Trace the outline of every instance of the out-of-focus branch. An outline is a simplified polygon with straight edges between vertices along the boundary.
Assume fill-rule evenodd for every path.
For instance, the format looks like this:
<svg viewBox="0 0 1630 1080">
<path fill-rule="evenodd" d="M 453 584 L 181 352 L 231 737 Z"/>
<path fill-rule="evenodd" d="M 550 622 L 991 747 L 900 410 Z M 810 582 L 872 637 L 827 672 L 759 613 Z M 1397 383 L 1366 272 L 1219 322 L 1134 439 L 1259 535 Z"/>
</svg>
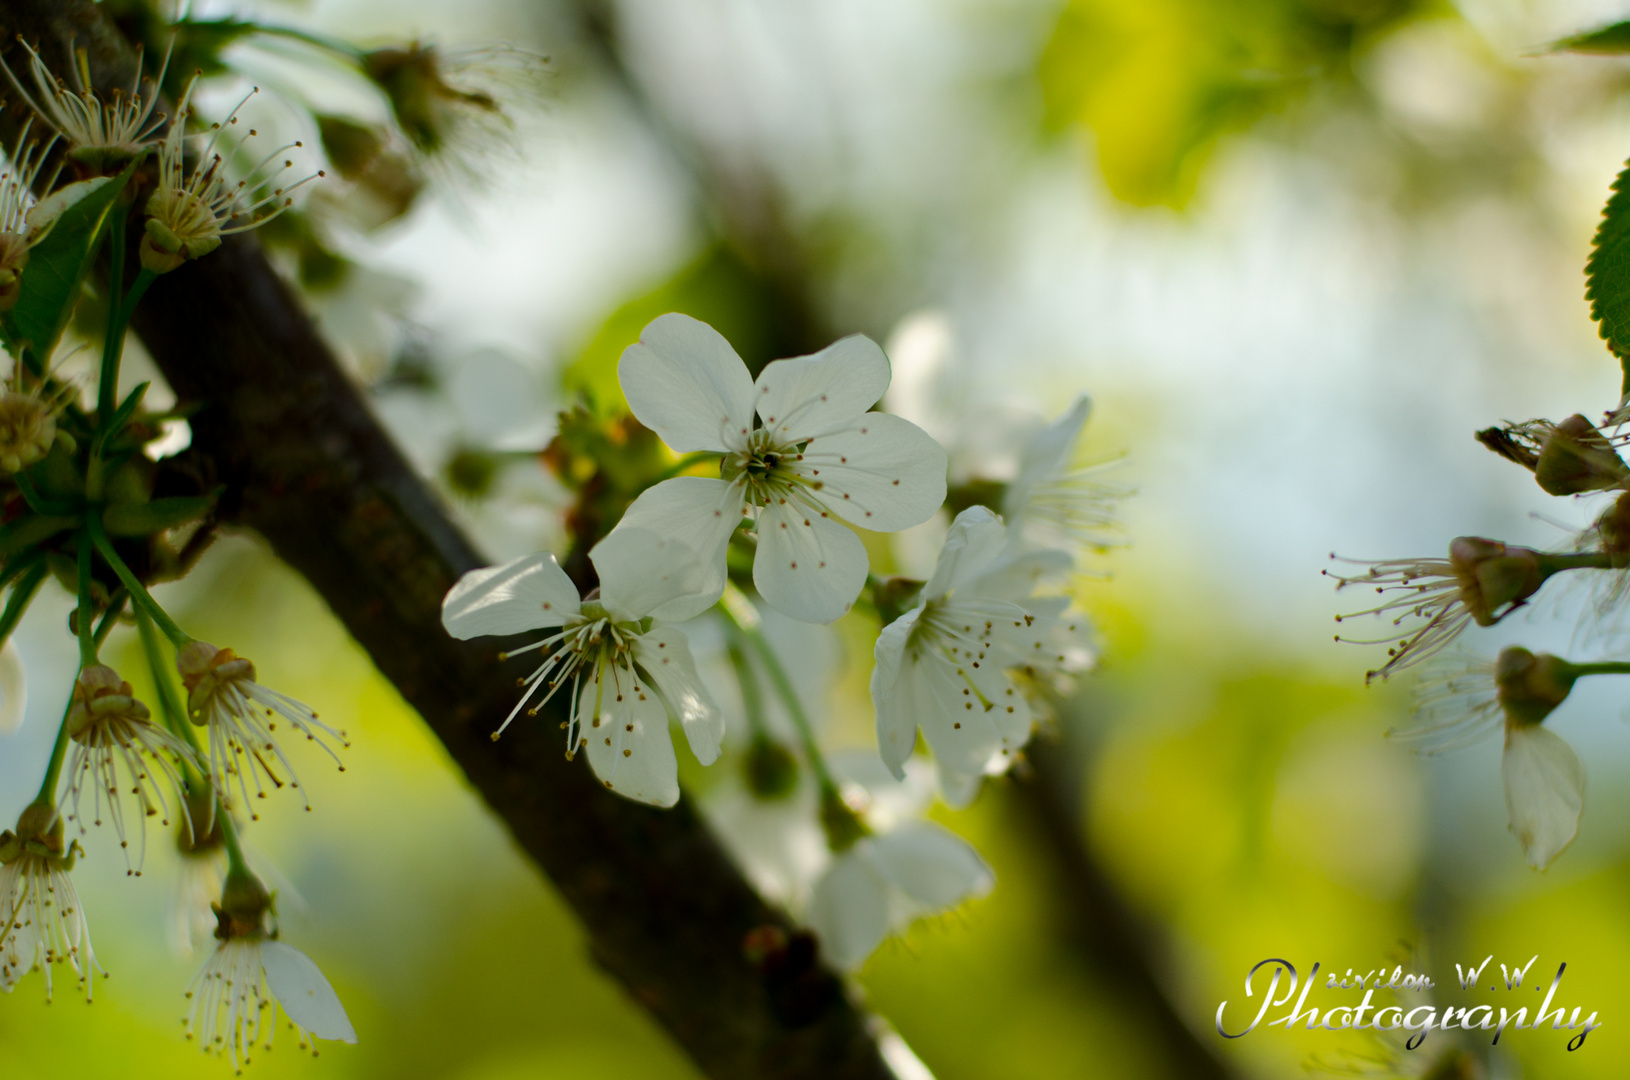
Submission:
<svg viewBox="0 0 1630 1080">
<path fill-rule="evenodd" d="M 1048 871 L 1056 880 L 1055 895 L 1071 905 L 1067 916 L 1060 920 L 1059 931 L 1097 977 L 1113 987 L 1119 1004 L 1151 1033 L 1168 1062 L 1167 1074 L 1189 1080 L 1232 1080 L 1233 1073 L 1175 1010 L 1154 969 L 1147 932 L 1122 899 L 1116 887 L 1088 850 L 1081 825 L 1079 783 L 1065 744 L 1036 739 L 1026 751 L 1029 775 L 1009 786 L 1012 799 L 1048 860 Z"/>
<path fill-rule="evenodd" d="M 379 668 L 431 727 L 474 786 L 577 912 L 597 960 L 663 1025 L 708 1075 L 719 1078 L 885 1078 L 892 1075 L 839 979 L 820 965 L 808 940 L 753 892 L 685 801 L 669 812 L 650 809 L 604 792 L 582 761 L 567 763 L 554 709 L 493 742 L 489 734 L 516 698 L 515 671 L 496 661 L 497 642 L 455 642 L 439 625 L 440 599 L 460 574 L 484 562 L 383 432 L 290 291 L 250 241 L 230 238 L 218 251 L 158 280 L 137 312 L 135 327 L 181 400 L 202 406 L 192 419 L 195 447 L 212 459 L 226 490 L 222 517 L 253 528 L 320 593 Z M 0 10 L 0 32 L 13 70 L 20 70 L 19 33 L 65 70 L 70 42 L 87 49 L 93 80 L 101 87 L 129 86 L 134 60 L 130 48 L 92 0 L 9 0 Z"/>
</svg>

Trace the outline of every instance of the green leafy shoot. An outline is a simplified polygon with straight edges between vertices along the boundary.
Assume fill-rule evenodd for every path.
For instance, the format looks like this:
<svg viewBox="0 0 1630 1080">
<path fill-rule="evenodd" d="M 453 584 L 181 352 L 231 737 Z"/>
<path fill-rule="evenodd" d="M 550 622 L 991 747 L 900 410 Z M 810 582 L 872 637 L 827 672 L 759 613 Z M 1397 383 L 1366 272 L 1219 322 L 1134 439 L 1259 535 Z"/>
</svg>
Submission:
<svg viewBox="0 0 1630 1080">
<path fill-rule="evenodd" d="M 1600 55 L 1619 55 L 1630 54 L 1630 21 L 1624 21 L 1568 37 L 1553 43 L 1548 50 L 1552 52 L 1571 52 Z"/>
</svg>

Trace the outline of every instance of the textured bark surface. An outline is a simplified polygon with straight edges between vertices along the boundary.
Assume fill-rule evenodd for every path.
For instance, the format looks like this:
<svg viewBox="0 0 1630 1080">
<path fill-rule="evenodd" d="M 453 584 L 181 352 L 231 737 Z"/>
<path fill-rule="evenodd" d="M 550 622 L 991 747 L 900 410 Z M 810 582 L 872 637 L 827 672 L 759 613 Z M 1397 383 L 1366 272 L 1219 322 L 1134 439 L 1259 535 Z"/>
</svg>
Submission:
<svg viewBox="0 0 1630 1080">
<path fill-rule="evenodd" d="M 552 710 L 492 741 L 489 734 L 515 701 L 517 667 L 496 661 L 502 641 L 454 641 L 440 628 L 439 601 L 460 574 L 485 562 L 385 435 L 292 294 L 250 240 L 233 239 L 207 258 L 159 279 L 137 312 L 135 328 L 181 399 L 202 406 L 192 421 L 195 444 L 227 487 L 221 516 L 255 529 L 319 592 L 380 669 L 439 737 L 471 783 L 583 921 L 595 957 L 662 1025 L 708 1075 L 720 1078 L 881 1078 L 890 1076 L 863 1015 L 850 1004 L 840 980 L 818 963 L 812 943 L 754 893 L 687 803 L 659 812 L 602 791 L 583 760 L 568 764 Z M 69 41 L 87 49 L 94 80 L 103 86 L 129 85 L 134 55 L 98 6 L 86 0 L 7 0 L 0 4 L 0 37 L 8 64 L 20 72 L 17 35 L 39 44 L 49 62 L 63 64 Z"/>
</svg>

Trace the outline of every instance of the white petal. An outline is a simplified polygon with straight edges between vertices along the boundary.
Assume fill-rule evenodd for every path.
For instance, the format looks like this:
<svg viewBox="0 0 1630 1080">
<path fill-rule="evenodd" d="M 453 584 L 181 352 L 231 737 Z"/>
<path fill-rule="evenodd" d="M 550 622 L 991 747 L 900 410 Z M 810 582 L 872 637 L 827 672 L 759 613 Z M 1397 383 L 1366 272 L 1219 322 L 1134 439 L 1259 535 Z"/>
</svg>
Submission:
<svg viewBox="0 0 1630 1080">
<path fill-rule="evenodd" d="M 1070 456 L 1090 412 L 1091 402 L 1088 396 L 1080 395 L 1067 412 L 1036 435 L 1026 446 L 1021 456 L 1019 472 L 1004 498 L 1003 511 L 1012 521 L 1023 514 L 1032 489 L 1045 482 L 1069 464 Z"/>
<path fill-rule="evenodd" d="M 27 702 L 25 669 L 14 641 L 8 638 L 0 652 L 0 734 L 10 734 L 16 732 L 22 724 Z"/>
<path fill-rule="evenodd" d="M 464 639 L 486 635 L 506 635 L 562 624 L 566 618 L 579 612 L 579 597 L 575 586 L 549 553 L 534 553 L 496 566 L 470 571 L 449 591 L 442 607 L 442 624 L 453 637 Z"/>
<path fill-rule="evenodd" d="M 757 523 L 758 547 L 754 563 L 754 582 L 764 600 L 786 615 L 808 622 L 829 624 L 847 612 L 865 584 L 869 564 L 863 543 L 850 529 L 811 507 L 784 500 L 762 508 Z"/>
<path fill-rule="evenodd" d="M 938 825 L 922 822 L 903 826 L 875 838 L 869 848 L 874 863 L 890 883 L 929 910 L 943 912 L 967 900 L 988 895 L 995 883 L 994 873 L 973 847 L 960 837 Z"/>
<path fill-rule="evenodd" d="M 1039 549 L 1001 559 L 959 588 L 959 597 L 966 598 L 974 596 L 1005 600 L 1028 606 L 1038 588 L 1051 582 L 1067 579 L 1075 561 L 1068 552 L 1052 549 Z M 1013 550 L 1009 528 L 1009 551 Z"/>
<path fill-rule="evenodd" d="M 1563 738 L 1540 725 L 1507 728 L 1502 770 L 1511 831 L 1517 835 L 1532 866 L 1542 870 L 1574 840 L 1583 803 L 1584 772 L 1575 752 Z"/>
<path fill-rule="evenodd" d="M 841 969 L 852 970 L 859 967 L 881 942 L 888 930 L 888 902 L 886 882 L 871 864 L 852 850 L 835 857 L 815 886 L 806 915 L 806 922 L 819 938 L 822 952 L 829 961 Z"/>
<path fill-rule="evenodd" d="M 630 678 L 627 670 L 615 671 L 605 670 L 604 691 L 593 678 L 586 679 L 580 693 L 580 736 L 595 774 L 606 787 L 630 799 L 665 807 L 673 806 L 679 798 L 677 762 L 669 731 L 667 711 L 654 691 L 641 680 Z"/>
<path fill-rule="evenodd" d="M 927 520 L 943 505 L 946 493 L 947 456 L 938 442 L 907 420 L 886 414 L 866 413 L 851 425 L 811 441 L 797 462 L 790 463 L 791 470 L 819 485 L 817 496 L 848 521 L 870 530 L 889 532 L 908 528 Z"/>
<path fill-rule="evenodd" d="M 903 765 L 912 753 L 915 745 L 917 722 L 911 703 L 902 700 L 897 693 L 906 644 L 923 609 L 918 606 L 883 628 L 878 637 L 874 650 L 874 669 L 869 683 L 876 721 L 876 733 L 880 756 L 896 779 L 904 779 Z"/>
<path fill-rule="evenodd" d="M 693 753 L 702 765 L 710 765 L 718 758 L 725 729 L 725 717 L 710 697 L 697 671 L 685 634 L 672 627 L 658 627 L 636 639 L 633 650 L 635 659 L 660 691 L 666 702 L 682 725 Z"/>
<path fill-rule="evenodd" d="M 1004 674 L 987 664 L 975 669 L 971 660 L 959 665 L 926 655 L 919 662 L 905 664 L 899 686 L 900 695 L 914 713 L 939 767 L 944 798 L 956 809 L 966 805 L 978 791 L 975 779 L 991 772 L 1003 771 L 1028 739 L 1032 721 L 1029 705 Z"/>
<path fill-rule="evenodd" d="M 53 226 L 63 213 L 96 192 L 107 183 L 111 182 L 112 177 L 97 177 L 92 179 L 78 181 L 68 184 L 42 199 L 26 213 L 26 223 L 31 231 L 42 234 Z"/>
<path fill-rule="evenodd" d="M 776 442 L 803 441 L 843 426 L 870 409 L 889 386 L 890 364 L 879 346 L 864 335 L 855 334 L 844 338 L 813 355 L 775 361 L 767 365 L 756 381 L 755 408 Z"/>
<path fill-rule="evenodd" d="M 717 602 L 727 581 L 725 559 L 730 536 L 742 521 L 742 489 L 717 478 L 680 477 L 664 481 L 641 493 L 608 536 L 589 553 L 600 579 L 602 602 L 616 618 L 637 619 L 649 615 L 675 621 L 690 618 Z"/>
<path fill-rule="evenodd" d="M 356 1044 L 357 1036 L 338 997 L 315 963 L 302 952 L 280 941 L 268 940 L 261 945 L 260 952 L 268 989 L 294 1024 L 314 1037 Z"/>
<path fill-rule="evenodd" d="M 934 572 L 921 594 L 925 601 L 939 598 L 967 583 L 972 582 L 990 569 L 1006 544 L 1006 533 L 1001 518 L 984 506 L 973 506 L 962 511 L 953 522 L 938 558 Z"/>
<path fill-rule="evenodd" d="M 668 313 L 654 320 L 642 332 L 640 342 L 625 350 L 618 365 L 619 379 L 633 414 L 676 452 L 725 451 L 744 439 L 752 427 L 754 387 L 746 367 L 729 343 L 709 325 L 679 313 Z"/>
</svg>

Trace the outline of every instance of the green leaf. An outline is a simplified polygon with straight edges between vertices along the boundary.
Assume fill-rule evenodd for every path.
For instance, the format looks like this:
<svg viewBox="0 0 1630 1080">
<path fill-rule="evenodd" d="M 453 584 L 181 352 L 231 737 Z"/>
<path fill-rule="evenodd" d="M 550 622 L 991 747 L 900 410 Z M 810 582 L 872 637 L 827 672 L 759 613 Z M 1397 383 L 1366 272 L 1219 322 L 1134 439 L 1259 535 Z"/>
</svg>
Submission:
<svg viewBox="0 0 1630 1080">
<path fill-rule="evenodd" d="M 1612 194 L 1604 208 L 1585 269 L 1587 282 L 1586 297 L 1590 301 L 1592 318 L 1597 322 L 1600 336 L 1619 360 L 1624 371 L 1624 389 L 1630 393 L 1630 162 L 1612 183 Z"/>
<path fill-rule="evenodd" d="M 53 536 L 57 533 L 78 524 L 77 518 L 28 514 L 0 528 L 0 559 L 10 559 L 20 552 Z"/>
<path fill-rule="evenodd" d="M 105 529 L 112 536 L 127 537 L 146 536 L 183 525 L 205 514 L 215 504 L 212 496 L 162 498 L 143 503 L 117 504 L 107 507 L 102 518 Z"/>
<path fill-rule="evenodd" d="M 1630 21 L 1617 23 L 1559 40 L 1549 47 L 1552 52 L 1564 51 L 1602 55 L 1618 55 L 1630 53 Z"/>
<path fill-rule="evenodd" d="M 19 295 L 15 306 L 0 321 L 0 334 L 14 353 L 27 346 L 42 365 L 49 359 L 72 313 L 83 282 L 93 264 L 108 215 L 139 162 L 133 161 L 116 177 L 95 179 L 72 185 L 45 201 L 58 208 L 52 230 L 34 247 L 21 278 Z"/>
</svg>

